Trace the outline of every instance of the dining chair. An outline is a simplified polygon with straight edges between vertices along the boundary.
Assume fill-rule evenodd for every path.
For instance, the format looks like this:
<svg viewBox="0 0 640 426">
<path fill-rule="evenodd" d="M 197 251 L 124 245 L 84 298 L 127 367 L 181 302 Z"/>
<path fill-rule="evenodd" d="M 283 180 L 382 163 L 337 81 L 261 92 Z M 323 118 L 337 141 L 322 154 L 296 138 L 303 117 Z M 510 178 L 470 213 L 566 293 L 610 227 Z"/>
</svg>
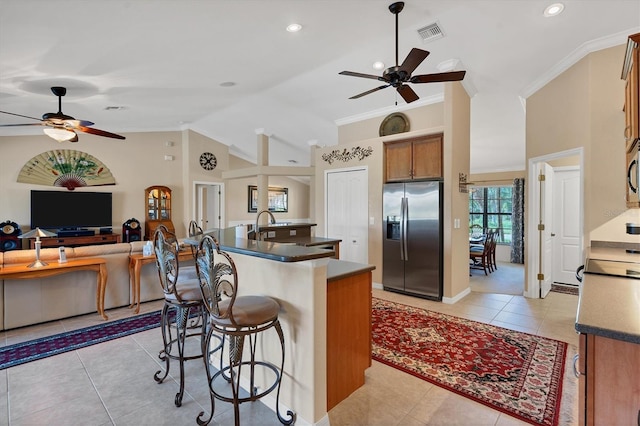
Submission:
<svg viewBox="0 0 640 426">
<path fill-rule="evenodd" d="M 199 425 L 208 425 L 214 416 L 215 399 L 233 404 L 235 425 L 240 426 L 239 404 L 258 400 L 276 389 L 275 409 L 278 419 L 282 424 L 289 425 L 295 422 L 296 415 L 292 410 L 287 410 L 287 419 L 280 414 L 279 405 L 280 390 L 285 358 L 285 349 L 284 336 L 278 317 L 280 306 L 276 300 L 267 296 L 251 295 L 238 296 L 238 273 L 233 259 L 225 252 L 220 250 L 217 240 L 210 235 L 205 235 L 198 245 L 196 267 L 200 282 L 201 297 L 208 312 L 208 330 L 204 340 L 206 348 L 211 348 L 211 337 L 222 336 L 222 349 L 220 353 L 220 367 L 215 373 L 208 356 L 204 358 L 210 396 L 211 406 L 209 417 L 205 418 L 204 411 L 200 412 L 196 420 Z M 275 330 L 280 343 L 281 355 L 280 366 L 266 360 L 259 360 L 255 357 L 263 353 L 268 339 L 276 336 L 262 334 L 271 329 Z M 248 381 L 247 391 L 240 388 L 241 378 Z"/>
<path fill-rule="evenodd" d="M 154 375 L 155 382 L 162 383 L 169 373 L 171 360 L 177 360 L 179 364 L 179 391 L 176 395 L 174 402 L 177 407 L 181 406 L 184 393 L 184 385 L 185 381 L 184 366 L 185 361 L 202 358 L 205 352 L 204 339 L 206 332 L 208 311 L 204 307 L 198 279 L 179 279 L 179 246 L 176 237 L 163 225 L 159 225 L 155 231 L 153 240 L 159 279 L 164 295 L 164 303 L 161 313 L 161 327 L 163 342 L 163 347 L 159 354 L 159 359 L 165 362 L 164 374 L 161 368 Z M 184 353 L 187 340 L 197 342 L 199 348 L 197 352 L 189 354 Z"/>
<path fill-rule="evenodd" d="M 491 272 L 490 261 L 490 254 L 491 246 L 493 242 L 494 238 L 494 234 L 492 232 L 488 232 L 484 241 L 483 245 L 470 245 L 470 269 L 482 269 L 486 275 L 488 275 L 487 271 Z"/>
</svg>

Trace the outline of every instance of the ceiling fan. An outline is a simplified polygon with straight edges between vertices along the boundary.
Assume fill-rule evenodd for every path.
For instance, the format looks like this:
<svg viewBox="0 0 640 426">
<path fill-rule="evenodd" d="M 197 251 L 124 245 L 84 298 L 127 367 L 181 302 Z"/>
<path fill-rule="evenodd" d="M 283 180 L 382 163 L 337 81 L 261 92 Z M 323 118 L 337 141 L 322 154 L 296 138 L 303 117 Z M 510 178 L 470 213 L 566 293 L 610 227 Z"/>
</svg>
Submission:
<svg viewBox="0 0 640 426">
<path fill-rule="evenodd" d="M 459 81 L 464 78 L 466 71 L 456 71 L 412 76 L 411 73 L 423 62 L 430 52 L 415 48 L 413 48 L 407 56 L 402 64 L 398 66 L 398 14 L 403 10 L 404 2 L 395 2 L 389 6 L 389 11 L 396 16 L 395 22 L 396 48 L 396 65 L 385 70 L 382 76 L 379 76 L 348 71 L 343 71 L 338 74 L 343 75 L 373 79 L 385 82 L 383 85 L 348 98 L 351 99 L 356 99 L 372 93 L 390 86 L 395 87 L 397 91 L 408 104 L 419 99 L 413 88 L 404 83 L 427 83 L 453 81 Z"/>
<path fill-rule="evenodd" d="M 37 123 L 15 124 L 2 124 L 0 127 L 23 126 L 41 125 L 47 127 L 42 131 L 46 134 L 59 142 L 67 141 L 72 142 L 77 142 L 78 138 L 77 131 L 107 137 L 118 139 L 125 139 L 125 137 L 120 135 L 90 127 L 95 123 L 83 120 L 78 120 L 62 113 L 61 102 L 62 97 L 66 95 L 67 88 L 56 86 L 50 88 L 54 95 L 58 97 L 58 113 L 45 113 L 41 119 L 4 111 L 0 111 L 2 113 L 40 121 Z"/>
</svg>

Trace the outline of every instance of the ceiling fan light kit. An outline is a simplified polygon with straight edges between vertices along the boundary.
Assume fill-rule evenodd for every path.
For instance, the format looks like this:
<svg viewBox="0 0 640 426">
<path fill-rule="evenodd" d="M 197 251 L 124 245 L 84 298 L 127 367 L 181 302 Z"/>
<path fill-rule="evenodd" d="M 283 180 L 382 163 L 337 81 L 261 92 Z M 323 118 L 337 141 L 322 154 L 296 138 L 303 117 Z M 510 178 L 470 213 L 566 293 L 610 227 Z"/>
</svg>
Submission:
<svg viewBox="0 0 640 426">
<path fill-rule="evenodd" d="M 39 121 L 39 123 L 13 124 L 0 125 L 0 127 L 41 125 L 46 126 L 43 130 L 45 134 L 59 142 L 67 141 L 72 142 L 77 142 L 78 138 L 77 131 L 96 135 L 106 137 L 124 140 L 126 137 L 91 127 L 95 123 L 83 120 L 78 120 L 62 113 L 62 97 L 66 95 L 67 88 L 63 87 L 55 86 L 50 88 L 54 95 L 58 97 L 58 113 L 45 113 L 42 117 L 42 119 L 4 111 L 0 111 L 2 113 Z"/>
<path fill-rule="evenodd" d="M 42 131 L 48 136 L 54 139 L 59 142 L 67 141 L 72 139 L 77 135 L 73 132 L 62 128 L 53 127 L 51 128 L 46 128 Z"/>
<path fill-rule="evenodd" d="M 405 102 L 410 103 L 419 99 L 419 97 L 411 87 L 404 83 L 410 83 L 414 84 L 440 82 L 455 81 L 460 81 L 464 78 L 466 71 L 456 71 L 412 76 L 413 71 L 424 61 L 429 54 L 429 52 L 417 48 L 413 48 L 402 63 L 398 66 L 398 16 L 404 7 L 404 2 L 394 2 L 389 7 L 390 12 L 395 15 L 395 43 L 396 51 L 395 53 L 396 65 L 388 68 L 384 71 L 382 76 L 379 76 L 348 71 L 343 71 L 338 74 L 344 75 L 377 80 L 386 83 L 375 88 L 353 96 L 348 99 L 356 99 L 391 86 L 395 88 L 405 101 Z"/>
</svg>

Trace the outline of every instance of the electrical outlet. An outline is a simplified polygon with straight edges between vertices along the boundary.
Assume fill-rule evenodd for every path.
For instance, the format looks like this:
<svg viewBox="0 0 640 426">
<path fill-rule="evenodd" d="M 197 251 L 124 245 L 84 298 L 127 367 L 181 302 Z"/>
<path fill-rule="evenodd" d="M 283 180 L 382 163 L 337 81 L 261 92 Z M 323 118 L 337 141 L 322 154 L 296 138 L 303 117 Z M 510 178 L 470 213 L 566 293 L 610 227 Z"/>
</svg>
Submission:
<svg viewBox="0 0 640 426">
<path fill-rule="evenodd" d="M 295 236 L 297 231 L 295 229 L 291 229 L 289 233 L 290 233 L 290 236 Z"/>
<path fill-rule="evenodd" d="M 274 238 L 276 235 L 276 231 L 268 231 L 267 234 L 267 238 Z"/>
</svg>

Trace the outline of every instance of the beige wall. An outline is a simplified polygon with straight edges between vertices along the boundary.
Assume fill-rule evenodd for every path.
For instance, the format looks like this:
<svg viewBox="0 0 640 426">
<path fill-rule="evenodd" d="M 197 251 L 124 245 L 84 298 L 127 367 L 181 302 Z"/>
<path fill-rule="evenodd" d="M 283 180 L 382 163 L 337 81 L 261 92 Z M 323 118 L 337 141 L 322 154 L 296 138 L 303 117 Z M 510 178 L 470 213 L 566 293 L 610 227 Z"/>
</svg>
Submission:
<svg viewBox="0 0 640 426">
<path fill-rule="evenodd" d="M 445 102 L 420 107 L 404 112 L 410 120 L 410 132 L 379 138 L 379 128 L 384 116 L 339 126 L 338 131 L 340 142 L 338 146 L 318 147 L 315 151 L 314 161 L 316 170 L 314 191 L 315 221 L 318 225 L 317 234 L 324 236 L 325 228 L 325 173 L 329 170 L 343 169 L 362 166 L 367 168 L 369 181 L 369 198 L 368 215 L 373 221 L 373 225 L 369 225 L 368 241 L 369 264 L 377 266 L 373 273 L 373 282 L 382 283 L 382 198 L 383 181 L 384 142 L 411 138 L 429 134 L 444 133 L 445 213 L 444 227 L 445 231 L 444 256 L 444 297 L 452 298 L 468 288 L 468 236 L 467 232 L 468 214 L 468 197 L 458 191 L 458 172 L 469 173 L 469 117 L 470 100 L 460 83 L 446 84 Z M 366 148 L 370 146 L 373 150 L 373 154 L 363 160 L 353 159 L 347 162 L 334 161 L 332 165 L 322 159 L 322 154 L 327 154 L 336 149 L 349 149 L 356 146 Z M 459 218 L 464 228 L 453 230 L 453 218 Z M 453 247 L 461 243 L 465 250 L 454 253 Z"/>
<path fill-rule="evenodd" d="M 244 221 L 256 216 L 247 212 L 247 185 L 255 182 L 222 181 L 221 174 L 232 167 L 246 167 L 246 163 L 229 154 L 225 145 L 192 131 L 172 132 L 125 133 L 125 141 L 82 134 L 78 143 L 67 143 L 59 144 L 43 134 L 34 136 L 0 137 L 3 160 L 0 165 L 0 218 L 17 222 L 25 233 L 30 227 L 30 189 L 56 189 L 51 187 L 16 182 L 19 172 L 27 161 L 40 153 L 58 149 L 72 149 L 88 153 L 100 160 L 109 168 L 117 183 L 111 186 L 79 188 L 75 191 L 94 191 L 113 192 L 113 232 L 120 232 L 122 223 L 133 216 L 144 223 L 144 189 L 153 185 L 165 185 L 172 189 L 172 219 L 178 236 L 185 236 L 187 223 L 196 216 L 193 211 L 193 181 L 225 183 L 226 195 L 226 221 Z M 276 214 L 277 220 L 309 217 L 308 184 L 284 177 L 273 177 L 270 184 L 289 188 L 290 206 L 289 213 Z M 199 156 L 204 152 L 212 152 L 217 157 L 217 167 L 211 171 L 203 170 L 199 164 Z M 167 155 L 175 158 L 170 161 L 164 160 Z"/>
<path fill-rule="evenodd" d="M 374 282 L 382 283 L 382 201 L 384 152 L 383 147 L 384 142 L 405 139 L 428 134 L 440 133 L 444 132 L 443 121 L 443 103 L 438 103 L 417 108 L 413 110 L 404 112 L 410 120 L 410 131 L 405 133 L 383 137 L 379 137 L 379 128 L 384 116 L 339 126 L 338 131 L 340 142 L 338 146 L 320 147 L 315 148 L 315 156 L 313 160 L 315 165 L 314 187 L 315 221 L 318 225 L 315 235 L 332 237 L 325 235 L 326 225 L 324 208 L 325 204 L 326 171 L 359 167 L 367 167 L 369 183 L 368 188 L 368 217 L 373 219 L 373 225 L 369 225 L 368 232 L 368 249 L 369 263 L 376 266 L 372 278 Z M 331 164 L 322 159 L 322 154 L 327 154 L 336 149 L 350 149 L 357 146 L 364 148 L 370 147 L 374 150 L 372 154 L 362 160 L 354 159 L 347 162 L 335 161 Z M 432 127 L 419 127 L 424 125 L 429 125 Z"/>
<path fill-rule="evenodd" d="M 603 226 L 616 217 L 626 215 L 625 190 L 624 114 L 622 108 L 624 104 L 624 82 L 620 77 L 625 50 L 623 45 L 591 53 L 527 99 L 526 136 L 526 158 L 530 159 L 580 147 L 584 148 L 584 226 L 585 246 L 592 239 L 591 232 Z M 624 226 L 620 226 L 618 231 L 608 236 L 612 241 L 624 238 Z"/>
<path fill-rule="evenodd" d="M 287 188 L 288 190 L 288 212 L 274 212 L 274 216 L 278 222 L 289 221 L 309 221 L 310 216 L 309 197 L 309 184 L 293 178 L 278 176 L 271 176 L 269 179 L 269 186 Z M 228 216 L 235 222 L 239 221 L 245 224 L 255 224 L 256 213 L 248 213 L 248 185 L 257 185 L 257 177 L 250 177 L 227 180 L 225 185 L 226 199 L 228 204 L 227 211 Z M 254 164 L 231 155 L 230 170 L 241 169 L 256 166 Z"/>
<path fill-rule="evenodd" d="M 453 299 L 469 290 L 469 252 L 468 225 L 469 219 L 468 204 L 468 193 L 460 191 L 458 182 L 460 172 L 468 176 L 470 168 L 470 99 L 461 83 L 445 83 L 444 122 L 445 127 L 443 156 L 444 164 L 444 186 L 445 190 L 444 203 L 444 297 Z M 457 229 L 454 225 L 455 220 L 459 220 L 460 224 Z"/>
</svg>

